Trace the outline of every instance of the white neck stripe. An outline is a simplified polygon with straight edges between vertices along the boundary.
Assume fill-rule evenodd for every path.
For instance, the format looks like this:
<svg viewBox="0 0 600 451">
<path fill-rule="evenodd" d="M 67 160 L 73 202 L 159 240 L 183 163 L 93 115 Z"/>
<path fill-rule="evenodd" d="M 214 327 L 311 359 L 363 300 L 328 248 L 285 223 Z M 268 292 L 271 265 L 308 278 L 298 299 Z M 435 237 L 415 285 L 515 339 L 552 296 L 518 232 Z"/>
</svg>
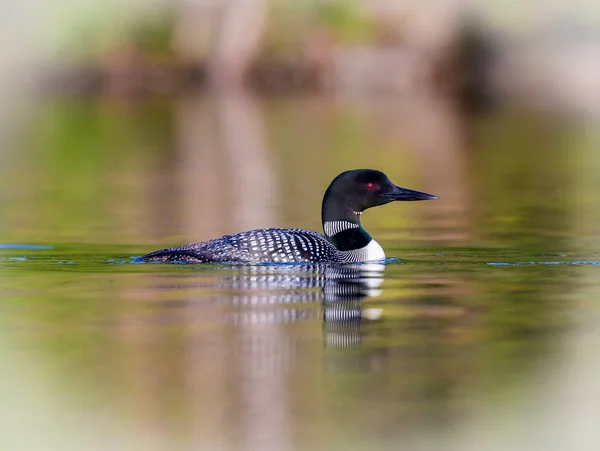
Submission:
<svg viewBox="0 0 600 451">
<path fill-rule="evenodd" d="M 357 228 L 361 227 L 358 224 L 348 221 L 341 220 L 343 221 L 328 221 L 324 223 L 324 231 L 326 235 L 330 237 L 335 235 L 343 231 L 353 228 Z"/>
</svg>

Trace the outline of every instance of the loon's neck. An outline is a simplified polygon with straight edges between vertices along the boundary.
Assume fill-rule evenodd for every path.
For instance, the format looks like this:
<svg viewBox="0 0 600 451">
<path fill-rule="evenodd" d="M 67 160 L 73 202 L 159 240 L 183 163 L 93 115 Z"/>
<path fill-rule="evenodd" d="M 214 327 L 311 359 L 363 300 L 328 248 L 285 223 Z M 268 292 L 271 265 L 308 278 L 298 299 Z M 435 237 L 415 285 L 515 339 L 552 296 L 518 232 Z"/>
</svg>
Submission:
<svg viewBox="0 0 600 451">
<path fill-rule="evenodd" d="M 363 212 L 357 212 L 343 206 L 329 198 L 326 193 L 322 208 L 322 221 L 323 229 L 328 240 L 340 251 L 350 251 L 360 249 L 366 247 L 372 241 L 372 237 L 368 233 L 362 226 L 360 220 L 360 216 Z"/>
<path fill-rule="evenodd" d="M 382 260 L 385 259 L 385 254 L 382 248 L 369 234 L 361 225 L 360 218 L 363 211 L 356 211 L 349 206 L 335 198 L 336 196 L 331 195 L 331 186 L 325 194 L 322 206 L 322 222 L 324 231 L 328 241 L 332 243 L 339 252 L 342 261 L 351 262 L 361 262 Z"/>
<path fill-rule="evenodd" d="M 341 220 L 327 221 L 324 222 L 323 226 L 325 234 L 330 242 L 340 251 L 349 251 L 364 248 L 372 241 L 372 238 L 365 229 L 361 226 L 360 221 L 350 221 L 346 218 Z"/>
<path fill-rule="evenodd" d="M 323 229 L 329 241 L 339 250 L 351 250 L 366 246 L 372 239 L 368 233 L 363 229 L 360 222 L 360 217 L 363 211 L 356 211 L 335 191 L 333 184 L 329 186 L 324 195 L 321 213 Z"/>
<path fill-rule="evenodd" d="M 381 260 L 385 258 L 385 254 L 382 248 L 369 234 L 361 225 L 360 218 L 363 210 L 355 210 L 335 194 L 330 186 L 326 192 L 323 200 L 322 209 L 322 222 L 324 231 L 327 238 L 336 248 L 340 252 L 340 256 L 343 261 L 352 262 L 360 262 Z"/>
</svg>

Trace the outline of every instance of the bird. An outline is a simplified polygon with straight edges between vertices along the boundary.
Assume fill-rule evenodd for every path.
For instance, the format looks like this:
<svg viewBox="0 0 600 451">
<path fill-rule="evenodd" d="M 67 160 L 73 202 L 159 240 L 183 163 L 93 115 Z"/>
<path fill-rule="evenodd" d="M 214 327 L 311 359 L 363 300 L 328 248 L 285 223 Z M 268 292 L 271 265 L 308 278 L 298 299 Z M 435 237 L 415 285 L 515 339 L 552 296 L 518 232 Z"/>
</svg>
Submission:
<svg viewBox="0 0 600 451">
<path fill-rule="evenodd" d="M 361 225 L 360 217 L 366 209 L 397 201 L 417 201 L 438 199 L 437 196 L 397 186 L 390 181 L 387 175 L 376 169 L 356 169 L 343 172 L 334 178 L 324 194 L 321 213 L 324 235 L 311 230 L 295 228 L 267 228 L 251 230 L 206 241 L 158 250 L 141 257 L 142 262 L 215 263 L 243 264 L 290 263 L 358 263 L 380 261 L 386 258 L 384 250 Z"/>
</svg>

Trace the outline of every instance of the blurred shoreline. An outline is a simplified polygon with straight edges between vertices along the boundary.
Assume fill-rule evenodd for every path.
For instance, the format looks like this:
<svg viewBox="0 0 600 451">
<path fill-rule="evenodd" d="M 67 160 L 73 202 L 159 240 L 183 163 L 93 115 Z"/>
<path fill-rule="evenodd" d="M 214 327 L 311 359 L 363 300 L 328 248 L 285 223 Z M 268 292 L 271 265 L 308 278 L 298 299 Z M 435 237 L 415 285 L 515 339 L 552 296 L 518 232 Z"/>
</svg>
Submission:
<svg viewBox="0 0 600 451">
<path fill-rule="evenodd" d="M 442 20 L 440 11 L 405 12 L 394 17 L 353 10 L 359 2 L 350 2 L 348 6 L 339 6 L 340 2 L 316 2 L 337 4 L 340 11 L 320 12 L 328 20 L 299 18 L 290 32 L 284 25 L 272 26 L 282 19 L 266 9 L 258 19 L 233 26 L 230 22 L 241 21 L 237 16 L 248 12 L 227 6 L 228 1 L 218 8 L 196 8 L 186 13 L 186 7 L 159 20 L 142 24 L 132 32 L 112 41 L 91 56 L 47 69 L 39 82 L 42 92 L 61 95 L 106 95 L 128 99 L 151 95 L 177 95 L 200 91 L 233 93 L 247 90 L 260 95 L 308 95 L 422 97 L 441 96 L 454 99 L 461 112 L 476 113 L 486 112 L 504 102 L 546 111 L 596 115 L 600 109 L 600 62 L 595 56 L 600 52 L 600 41 L 590 27 L 579 33 L 567 34 L 574 21 L 568 18 L 537 27 L 526 36 L 493 28 L 477 15 L 464 12 L 458 5 Z M 214 19 L 208 30 L 198 37 L 198 27 Z M 265 7 L 262 0 L 245 2 L 259 9 Z"/>
</svg>

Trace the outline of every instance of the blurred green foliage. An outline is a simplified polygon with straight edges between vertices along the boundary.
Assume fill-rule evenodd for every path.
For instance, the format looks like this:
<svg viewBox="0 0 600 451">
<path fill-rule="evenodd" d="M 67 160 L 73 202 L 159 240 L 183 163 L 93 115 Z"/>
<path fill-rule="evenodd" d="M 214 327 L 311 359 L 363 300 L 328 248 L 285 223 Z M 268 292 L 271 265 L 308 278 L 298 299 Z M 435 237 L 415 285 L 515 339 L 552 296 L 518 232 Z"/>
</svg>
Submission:
<svg viewBox="0 0 600 451">
<path fill-rule="evenodd" d="M 373 25 L 369 16 L 363 12 L 357 2 L 353 1 L 336 0 L 334 1 L 318 2 L 316 8 L 316 14 L 318 23 L 323 27 L 331 32 L 339 42 L 345 44 L 368 43 L 371 39 L 373 35 Z"/>
</svg>

